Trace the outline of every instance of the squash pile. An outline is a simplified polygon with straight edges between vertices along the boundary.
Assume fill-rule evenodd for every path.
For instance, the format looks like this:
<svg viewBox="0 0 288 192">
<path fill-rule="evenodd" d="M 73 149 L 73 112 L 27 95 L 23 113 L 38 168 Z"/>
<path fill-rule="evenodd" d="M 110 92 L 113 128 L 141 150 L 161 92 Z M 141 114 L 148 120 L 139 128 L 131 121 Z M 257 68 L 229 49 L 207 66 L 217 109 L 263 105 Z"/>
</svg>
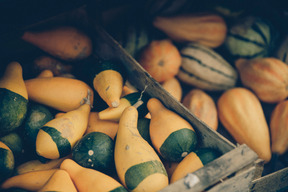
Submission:
<svg viewBox="0 0 288 192">
<path fill-rule="evenodd" d="M 127 80 L 125 68 L 120 61 L 100 58 L 93 54 L 93 39 L 85 32 L 75 27 L 65 26 L 59 26 L 47 29 L 25 31 L 21 40 L 40 51 L 28 65 L 15 60 L 6 64 L 6 68 L 0 79 L 0 190 L 20 189 L 31 191 L 158 191 L 184 177 L 189 173 L 197 170 L 222 155 L 217 149 L 201 147 L 197 133 L 191 124 L 156 98 L 152 98 L 143 91 L 135 89 Z M 283 50 L 279 40 L 281 36 L 271 22 L 264 18 L 246 13 L 244 8 L 240 6 L 237 10 L 229 9 L 229 5 L 211 5 L 199 11 L 191 8 L 190 2 L 183 0 L 173 4 L 174 8 L 150 2 L 141 8 L 148 13 L 143 26 L 129 24 L 125 29 L 130 29 L 127 33 L 117 30 L 112 33 L 122 46 L 143 68 L 157 83 L 161 84 L 166 91 L 213 131 L 225 129 L 235 143 L 246 144 L 268 165 L 273 157 L 288 154 L 288 103 L 288 65 L 285 58 L 281 58 L 277 46 Z M 265 106 L 270 106 L 270 113 L 265 110 Z M 29 75 L 24 77 L 23 73 L 27 74 L 27 70 L 31 70 Z"/>
</svg>

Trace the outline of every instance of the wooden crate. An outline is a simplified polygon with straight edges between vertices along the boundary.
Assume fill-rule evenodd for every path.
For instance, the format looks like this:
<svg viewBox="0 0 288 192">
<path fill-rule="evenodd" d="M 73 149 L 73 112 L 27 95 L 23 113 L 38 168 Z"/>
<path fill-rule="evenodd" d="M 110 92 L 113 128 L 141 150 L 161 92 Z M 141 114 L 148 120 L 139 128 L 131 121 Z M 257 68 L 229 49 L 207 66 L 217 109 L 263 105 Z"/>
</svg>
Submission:
<svg viewBox="0 0 288 192">
<path fill-rule="evenodd" d="M 113 39 L 97 22 L 89 17 L 84 6 L 80 8 L 47 20 L 39 23 L 33 24 L 22 29 L 23 30 L 37 26 L 46 24 L 66 22 L 72 14 L 73 22 L 80 22 L 81 26 L 85 26 L 93 36 L 94 49 L 93 53 L 96 57 L 100 57 L 104 59 L 114 59 L 124 64 L 128 74 L 128 81 L 140 91 L 144 90 L 149 96 L 157 98 L 169 109 L 177 113 L 190 122 L 197 133 L 199 137 L 199 145 L 202 147 L 209 147 L 218 149 L 223 155 L 217 159 L 209 163 L 202 168 L 193 173 L 187 175 L 187 177 L 176 182 L 163 189 L 162 192 L 183 191 L 202 191 L 204 190 L 213 192 L 216 191 L 248 191 L 251 183 L 257 170 L 256 161 L 258 157 L 255 152 L 245 145 L 237 146 L 217 132 L 208 127 L 180 103 L 177 101 L 138 64 L 136 60 L 129 55 L 121 46 L 118 42 Z M 9 55 L 9 51 L 4 53 Z"/>
</svg>

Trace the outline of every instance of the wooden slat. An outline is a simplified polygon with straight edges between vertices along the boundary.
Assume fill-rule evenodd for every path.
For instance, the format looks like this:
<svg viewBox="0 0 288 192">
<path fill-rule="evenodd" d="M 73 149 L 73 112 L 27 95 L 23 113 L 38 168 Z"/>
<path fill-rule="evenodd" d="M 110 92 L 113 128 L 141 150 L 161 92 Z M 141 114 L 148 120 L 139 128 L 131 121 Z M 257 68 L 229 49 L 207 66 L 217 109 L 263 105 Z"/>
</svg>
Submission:
<svg viewBox="0 0 288 192">
<path fill-rule="evenodd" d="M 179 180 L 162 190 L 160 192 L 180 192 L 178 191 L 185 192 L 196 192 L 205 190 L 208 187 L 217 183 L 219 180 L 224 178 L 252 163 L 258 158 L 257 154 L 245 145 L 242 145 L 229 152 L 217 159 L 209 163 L 202 168 L 194 172 L 189 174 L 184 178 Z M 250 182 L 252 180 L 252 176 L 251 178 Z M 246 186 L 242 186 L 245 188 Z"/>
<path fill-rule="evenodd" d="M 214 187 L 208 190 L 207 192 L 221 192 L 219 191 L 228 192 L 242 192 L 249 191 L 252 179 L 253 179 L 255 172 L 256 168 L 253 166 L 237 175 L 231 178 L 226 180 L 223 182 L 218 184 Z"/>
<path fill-rule="evenodd" d="M 253 192 L 260 192 L 265 191 L 269 192 L 284 191 L 288 191 L 288 167 L 286 168 L 285 168 L 270 174 L 252 181 L 252 183 L 250 191 Z"/>
</svg>

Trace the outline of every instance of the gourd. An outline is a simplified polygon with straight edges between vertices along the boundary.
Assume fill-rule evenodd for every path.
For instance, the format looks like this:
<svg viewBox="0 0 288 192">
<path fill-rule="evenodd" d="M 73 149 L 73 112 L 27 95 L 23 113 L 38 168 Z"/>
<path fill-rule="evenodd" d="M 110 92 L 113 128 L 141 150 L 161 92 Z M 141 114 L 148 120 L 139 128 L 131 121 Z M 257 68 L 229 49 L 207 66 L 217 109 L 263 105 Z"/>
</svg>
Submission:
<svg viewBox="0 0 288 192">
<path fill-rule="evenodd" d="M 17 62 L 10 62 L 6 67 L 4 74 L 0 80 L 0 136 L 2 136 L 17 129 L 22 123 L 26 115 L 28 106 L 28 96 L 26 87 L 24 83 L 22 72 L 22 66 Z"/>
<path fill-rule="evenodd" d="M 9 147 L 9 149 L 13 152 L 14 158 L 16 162 L 14 163 L 19 163 L 18 160 L 21 160 L 24 153 L 23 151 L 25 150 L 24 143 L 24 141 L 22 137 L 18 132 L 14 131 L 0 138 L 1 143 L 2 142 Z"/>
<path fill-rule="evenodd" d="M 139 133 L 143 139 L 147 141 L 150 145 L 152 145 L 150 137 L 150 129 L 149 131 L 150 123 L 151 119 L 144 117 L 142 118 L 138 118 L 137 124 L 137 128 L 139 132 Z"/>
<path fill-rule="evenodd" d="M 28 95 L 30 100 L 47 106 L 60 111 L 66 112 L 77 109 L 83 102 L 83 98 L 87 97 L 87 90 L 89 90 L 91 95 L 90 100 L 91 106 L 93 103 L 93 91 L 91 87 L 81 80 L 62 77 L 46 77 L 48 78 L 42 77 L 38 77 L 30 79 L 24 81 L 27 89 Z"/>
<path fill-rule="evenodd" d="M 266 20 L 259 17 L 248 16 L 243 18 L 238 22 L 233 24 L 229 29 L 223 46 L 228 53 L 230 57 L 231 57 L 235 60 L 239 58 L 244 58 L 249 59 L 261 57 L 267 57 L 271 55 L 275 48 L 275 42 L 277 41 L 278 35 L 274 27 Z"/>
<path fill-rule="evenodd" d="M 287 151 L 288 147 L 287 137 L 288 135 L 288 100 L 287 100 L 277 103 L 277 104 L 274 108 L 271 114 L 270 121 L 269 126 L 270 124 L 271 140 L 271 149 L 273 154 L 282 155 Z"/>
<path fill-rule="evenodd" d="M 143 68 L 157 81 L 161 83 L 176 76 L 179 70 L 181 63 L 181 57 L 179 51 L 175 45 L 173 44 L 171 40 L 167 39 L 164 39 L 160 40 L 154 40 L 148 44 L 140 54 L 138 61 Z"/>
<path fill-rule="evenodd" d="M 2 182 L 6 179 L 12 175 L 15 165 L 15 161 L 13 153 L 9 147 L 4 143 L 1 140 L 0 143 L 0 182 Z"/>
<path fill-rule="evenodd" d="M 51 169 L 47 170 L 33 171 L 10 177 L 3 182 L 1 186 L 2 189 L 17 188 L 26 189 L 24 190 L 33 191 L 38 191 L 46 183 L 56 170 L 60 170 L 58 169 Z"/>
<path fill-rule="evenodd" d="M 151 114 L 150 129 L 150 137 L 153 145 L 155 149 L 165 160 L 174 161 L 181 161 L 184 157 L 195 149 L 198 142 L 198 139 L 195 131 L 190 123 L 176 113 L 168 109 L 163 105 L 161 101 L 156 98 L 152 98 L 148 100 L 147 106 Z"/>
<path fill-rule="evenodd" d="M 86 130 L 85 134 L 88 134 L 92 132 L 99 132 L 104 133 L 109 136 L 113 141 L 117 133 L 118 127 L 118 122 L 106 120 L 103 120 L 99 119 L 99 117 L 98 112 L 91 111 L 89 115 L 88 126 Z"/>
<path fill-rule="evenodd" d="M 99 192 L 116 191 L 127 192 L 127 190 L 117 181 L 111 177 L 103 173 L 93 169 L 85 168 L 81 166 L 71 159 L 67 159 L 62 162 L 60 169 L 62 169 L 68 172 L 73 182 L 78 190 L 79 191 L 91 192 L 95 191 Z"/>
<path fill-rule="evenodd" d="M 200 148 L 194 152 L 189 153 L 177 166 L 174 171 L 171 177 L 170 182 L 171 183 L 173 183 L 180 179 L 185 177 L 188 173 L 192 173 L 197 170 L 203 167 L 208 163 L 216 159 L 220 156 L 220 154 L 217 150 L 210 148 Z"/>
<path fill-rule="evenodd" d="M 191 89 L 184 97 L 182 101 L 182 104 L 193 114 L 202 121 L 208 125 L 208 127 L 212 128 L 213 130 L 217 130 L 218 126 L 218 116 L 217 111 L 216 104 L 212 97 L 207 93 L 200 89 L 198 89 L 194 88 L 196 89 Z"/>
<path fill-rule="evenodd" d="M 124 84 L 125 78 L 126 78 L 124 72 L 123 66 L 119 63 L 115 63 L 115 61 L 105 60 L 103 61 L 99 61 L 95 66 L 95 76 L 93 79 L 93 86 L 99 95 L 106 103 L 109 107 L 118 107 Z"/>
<path fill-rule="evenodd" d="M 114 142 L 109 136 L 104 133 L 98 132 L 90 132 L 81 138 L 75 145 L 72 150 L 72 158 L 75 162 L 84 167 L 94 169 L 100 171 L 104 173 L 107 173 L 113 168 L 114 164 Z"/>
<path fill-rule="evenodd" d="M 181 42 L 193 42 L 213 48 L 219 47 L 224 41 L 226 37 L 227 30 L 227 26 L 224 19 L 220 15 L 209 13 L 196 13 L 192 14 L 180 14 L 168 17 L 164 17 L 158 16 L 153 20 L 153 24 L 156 28 L 165 33 L 168 37 L 174 41 Z"/>
<path fill-rule="evenodd" d="M 244 86 L 252 90 L 257 96 L 261 101 L 269 103 L 276 103 L 282 101 L 288 97 L 288 65 L 278 59 L 271 57 L 267 58 L 243 59 L 238 59 L 235 64 L 240 75 L 241 81 Z"/>
<path fill-rule="evenodd" d="M 269 162 L 271 158 L 270 137 L 269 130 L 260 101 L 254 93 L 246 88 L 242 87 L 237 87 L 226 91 L 220 96 L 217 102 L 217 106 L 219 119 L 225 128 L 239 144 L 245 144 L 249 147 L 256 152 L 260 159 L 263 159 L 265 163 Z"/>
<path fill-rule="evenodd" d="M 288 47 L 287 49 L 288 45 L 288 36 L 286 36 L 281 40 L 283 40 L 280 44 L 278 48 L 275 51 L 274 57 L 275 57 L 285 63 L 288 64 Z"/>
<path fill-rule="evenodd" d="M 151 146 L 141 137 L 137 128 L 138 112 L 136 108 L 132 106 L 125 108 L 122 114 L 119 123 L 119 127 L 116 140 L 115 147 L 115 164 L 118 176 L 122 184 L 130 191 L 158 191 L 168 185 L 168 179 L 166 171 L 164 166 L 161 161 L 159 157 Z"/>
<path fill-rule="evenodd" d="M 221 91 L 229 89 L 235 86 L 237 82 L 238 76 L 236 69 L 225 60 L 222 56 L 212 49 L 206 46 L 201 45 L 193 43 L 189 43 L 182 47 L 180 51 L 182 59 L 181 67 L 177 76 L 179 81 L 191 86 L 205 90 L 210 91 Z"/>
<path fill-rule="evenodd" d="M 51 120 L 41 127 L 37 135 L 36 142 L 36 152 L 39 157 L 43 157 L 47 159 L 55 159 L 63 157 L 68 155 L 76 143 L 84 134 L 86 130 L 88 123 L 89 114 L 91 109 L 90 102 L 90 96 L 89 92 L 88 95 L 85 99 L 85 103 L 80 106 L 79 108 L 68 112 L 56 118 Z"/>
<path fill-rule="evenodd" d="M 118 122 L 120 118 L 122 113 L 125 109 L 127 107 L 131 106 L 135 104 L 139 101 L 141 101 L 139 106 L 137 108 L 139 117 L 144 117 L 148 112 L 147 106 L 146 105 L 149 98 L 149 97 L 147 94 L 138 92 L 136 92 L 126 95 L 120 99 L 120 103 L 118 107 L 117 108 L 111 107 L 109 107 L 99 112 L 98 115 L 100 120 L 108 120 Z"/>
<path fill-rule="evenodd" d="M 74 27 L 66 26 L 60 26 L 62 27 L 57 27 L 43 30 L 39 31 L 25 31 L 21 38 L 25 41 L 32 44 L 53 56 L 63 60 L 78 60 L 86 58 L 91 55 L 92 49 L 92 42 L 90 38 L 85 33 Z"/>
<path fill-rule="evenodd" d="M 167 92 L 171 94 L 171 96 L 175 98 L 176 100 L 180 102 L 182 98 L 182 91 L 183 93 L 181 85 L 179 81 L 176 77 L 174 77 L 161 83 L 161 85 Z"/>
<path fill-rule="evenodd" d="M 56 170 L 49 179 L 44 185 L 42 188 L 37 191 L 40 192 L 55 191 L 68 192 L 77 192 L 77 190 L 74 185 L 69 175 L 66 171 L 62 170 Z"/>
</svg>

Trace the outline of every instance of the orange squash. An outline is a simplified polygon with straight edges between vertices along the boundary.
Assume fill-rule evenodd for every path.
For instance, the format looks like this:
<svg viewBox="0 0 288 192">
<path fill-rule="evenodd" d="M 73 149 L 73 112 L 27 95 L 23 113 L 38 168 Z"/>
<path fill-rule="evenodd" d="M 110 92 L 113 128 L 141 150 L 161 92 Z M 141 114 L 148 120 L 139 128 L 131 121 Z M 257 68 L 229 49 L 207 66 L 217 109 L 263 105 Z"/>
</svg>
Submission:
<svg viewBox="0 0 288 192">
<path fill-rule="evenodd" d="M 192 89 L 185 95 L 182 101 L 182 104 L 197 117 L 211 128 L 215 130 L 217 130 L 218 126 L 218 117 L 216 105 L 212 97 L 202 90 L 200 89 Z"/>
<path fill-rule="evenodd" d="M 237 68 L 240 75 L 241 80 L 244 86 L 249 88 L 253 90 L 256 95 L 258 96 L 261 101 L 269 103 L 276 103 L 285 99 L 288 97 L 288 65 L 278 59 L 270 57 L 272 58 L 268 58 L 244 59 L 238 59 L 235 64 Z"/>
<path fill-rule="evenodd" d="M 46 52 L 58 58 L 65 60 L 71 60 L 82 59 L 87 57 L 91 55 L 92 49 L 92 42 L 90 38 L 85 34 L 77 28 L 66 26 L 56 28 L 43 30 L 44 31 L 25 31 L 21 38 L 25 41 L 34 45 Z"/>
<path fill-rule="evenodd" d="M 180 83 L 178 79 L 174 77 L 172 78 L 167 80 L 161 83 L 162 87 L 169 93 L 170 93 L 172 97 L 173 97 L 178 101 L 180 102 L 182 98 L 182 88 Z"/>
<path fill-rule="evenodd" d="M 286 101 L 279 102 L 273 110 L 271 116 L 270 121 L 271 141 L 272 146 L 271 147 L 272 153 L 276 153 L 277 154 L 282 155 L 287 151 L 288 147 L 288 100 L 284 100 Z"/>
<path fill-rule="evenodd" d="M 80 80 L 62 77 L 45 77 L 41 78 L 37 77 L 39 78 L 34 78 L 25 80 L 25 84 L 27 89 L 29 99 L 33 101 L 37 102 L 61 111 L 66 112 L 77 109 L 84 102 L 83 99 L 87 97 L 88 89 L 91 94 L 90 103 L 93 104 L 93 91 L 91 87 L 84 82 Z"/>
<path fill-rule="evenodd" d="M 164 40 L 155 40 L 150 43 L 141 53 L 140 55 L 139 62 L 144 69 L 157 81 L 160 82 L 160 83 L 172 78 L 178 73 L 181 63 L 181 56 L 178 49 L 177 48 L 172 42 L 173 41 L 166 39 L 162 39 Z"/>
<path fill-rule="evenodd" d="M 223 93 L 218 100 L 217 104 L 218 114 L 220 121 L 223 125 L 233 137 L 240 145 L 244 143 L 258 154 L 259 158 L 263 159 L 266 163 L 270 161 L 271 157 L 270 138 L 269 130 L 260 101 L 254 93 L 246 88 L 240 87 L 236 87 L 228 90 Z"/>
<path fill-rule="evenodd" d="M 198 14 L 185 14 L 167 17 L 161 17 L 159 16 L 154 19 L 153 24 L 155 27 L 167 34 L 172 40 L 180 42 L 194 42 L 213 48 L 220 46 L 224 41 L 226 37 L 227 31 L 227 26 L 224 19 L 220 16 L 215 14 L 207 13 L 202 13 Z"/>
</svg>

